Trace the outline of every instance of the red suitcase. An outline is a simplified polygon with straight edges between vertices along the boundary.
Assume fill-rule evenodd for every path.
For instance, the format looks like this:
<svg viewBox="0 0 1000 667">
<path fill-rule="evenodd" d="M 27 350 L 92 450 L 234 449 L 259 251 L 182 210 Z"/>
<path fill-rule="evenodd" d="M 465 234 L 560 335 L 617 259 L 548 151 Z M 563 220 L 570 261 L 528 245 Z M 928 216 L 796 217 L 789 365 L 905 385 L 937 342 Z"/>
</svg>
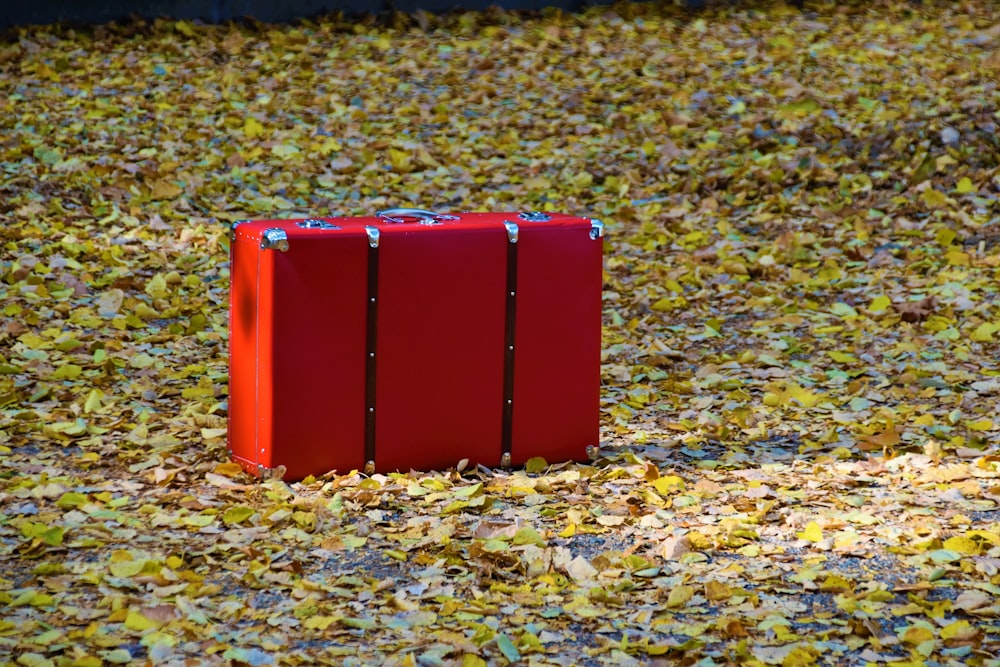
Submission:
<svg viewBox="0 0 1000 667">
<path fill-rule="evenodd" d="M 417 209 L 391 209 L 375 217 L 248 221 L 234 224 L 231 243 L 229 451 L 253 475 L 273 475 L 283 467 L 286 481 L 329 472 L 447 469 L 463 459 L 487 466 L 518 465 L 537 455 L 551 462 L 592 457 L 599 442 L 599 415 L 603 225 L 597 220 L 553 213 L 485 213 L 437 214 Z"/>
</svg>

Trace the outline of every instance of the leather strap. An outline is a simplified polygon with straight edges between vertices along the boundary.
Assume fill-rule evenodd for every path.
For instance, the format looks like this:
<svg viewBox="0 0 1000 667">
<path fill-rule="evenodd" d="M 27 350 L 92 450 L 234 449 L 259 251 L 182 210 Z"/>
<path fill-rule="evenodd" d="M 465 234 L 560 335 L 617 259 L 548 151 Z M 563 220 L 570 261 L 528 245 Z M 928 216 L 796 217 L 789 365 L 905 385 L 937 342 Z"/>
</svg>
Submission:
<svg viewBox="0 0 1000 667">
<path fill-rule="evenodd" d="M 514 394 L 514 373 L 515 351 L 516 312 L 517 272 L 517 255 L 518 243 L 513 240 L 507 244 L 505 323 L 505 338 L 503 386 L 502 439 L 501 444 L 502 460 L 508 460 L 512 449 L 512 433 L 514 406 L 513 402 Z"/>
<path fill-rule="evenodd" d="M 368 257 L 367 285 L 366 322 L 366 360 L 365 389 L 365 463 L 366 467 L 375 460 L 376 392 L 376 360 L 377 330 L 377 310 L 379 263 L 378 244 L 369 244 Z"/>
</svg>

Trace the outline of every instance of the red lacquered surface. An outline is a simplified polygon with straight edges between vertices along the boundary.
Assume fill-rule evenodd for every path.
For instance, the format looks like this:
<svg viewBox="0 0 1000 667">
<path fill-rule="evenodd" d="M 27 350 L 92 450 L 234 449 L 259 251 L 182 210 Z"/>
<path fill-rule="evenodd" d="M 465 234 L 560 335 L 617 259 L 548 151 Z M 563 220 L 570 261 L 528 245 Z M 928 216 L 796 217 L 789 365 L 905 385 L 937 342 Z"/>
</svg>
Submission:
<svg viewBox="0 0 1000 667">
<path fill-rule="evenodd" d="M 568 460 L 586 460 L 588 445 L 599 445 L 600 356 L 601 332 L 602 239 L 591 239 L 589 219 L 555 217 L 550 223 L 521 223 L 518 253 L 517 307 L 515 355 L 512 463 L 517 466 L 536 455 L 551 463 Z"/>
<path fill-rule="evenodd" d="M 286 465 L 286 480 L 333 470 L 343 473 L 363 469 L 364 412 L 366 275 L 368 239 L 356 229 L 336 232 L 289 233 L 288 252 L 267 251 L 262 254 L 273 262 L 272 303 L 273 320 L 272 363 L 261 368 L 261 377 L 265 379 L 269 367 L 273 377 L 263 385 L 272 391 L 270 396 L 261 390 L 260 398 L 274 407 L 270 419 L 261 418 L 260 431 L 266 433 L 270 424 L 270 448 L 260 459 L 266 469 Z"/>
<path fill-rule="evenodd" d="M 247 242 L 234 240 L 232 241 L 230 299 L 230 369 L 228 403 L 228 446 L 233 458 L 249 471 L 256 474 L 257 459 L 256 452 L 256 386 L 257 364 L 257 299 L 258 249 Z"/>
<path fill-rule="evenodd" d="M 444 234 L 440 228 L 415 226 L 383 226 L 380 253 L 377 374 L 376 467 L 381 470 L 438 469 L 454 466 L 462 459 L 495 467 L 500 461 L 506 251 L 507 237 L 501 222 L 453 227 Z"/>
</svg>

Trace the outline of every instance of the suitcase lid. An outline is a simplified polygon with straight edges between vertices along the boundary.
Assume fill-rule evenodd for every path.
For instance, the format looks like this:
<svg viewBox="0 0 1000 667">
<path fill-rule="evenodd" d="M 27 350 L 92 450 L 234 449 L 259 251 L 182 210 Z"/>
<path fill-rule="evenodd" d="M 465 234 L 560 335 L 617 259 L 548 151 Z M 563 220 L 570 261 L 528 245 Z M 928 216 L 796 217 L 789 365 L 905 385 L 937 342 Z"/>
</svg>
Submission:
<svg viewBox="0 0 1000 667">
<path fill-rule="evenodd" d="M 235 221 L 231 227 L 232 239 L 259 242 L 262 248 L 287 251 L 292 240 L 336 234 L 350 236 L 367 235 L 370 245 L 377 246 L 383 233 L 423 233 L 434 230 L 452 228 L 494 230 L 504 227 L 511 242 L 516 242 L 521 225 L 576 226 L 589 230 L 591 238 L 596 239 L 604 236 L 604 224 L 599 220 L 559 213 L 539 212 L 483 212 L 437 213 L 421 209 L 399 208 L 380 211 L 376 216 L 249 220 Z"/>
</svg>

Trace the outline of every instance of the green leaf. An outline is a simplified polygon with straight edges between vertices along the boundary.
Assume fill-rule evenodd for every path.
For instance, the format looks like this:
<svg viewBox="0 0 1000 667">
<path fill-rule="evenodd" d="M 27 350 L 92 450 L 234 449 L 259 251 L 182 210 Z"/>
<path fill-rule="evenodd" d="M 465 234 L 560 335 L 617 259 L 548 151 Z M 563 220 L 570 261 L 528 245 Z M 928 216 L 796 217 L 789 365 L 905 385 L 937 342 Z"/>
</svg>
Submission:
<svg viewBox="0 0 1000 667">
<path fill-rule="evenodd" d="M 502 654 L 506 657 L 508 661 L 512 663 L 521 660 L 521 654 L 516 646 L 506 634 L 502 633 L 499 633 L 496 638 L 497 645 Z"/>
</svg>

